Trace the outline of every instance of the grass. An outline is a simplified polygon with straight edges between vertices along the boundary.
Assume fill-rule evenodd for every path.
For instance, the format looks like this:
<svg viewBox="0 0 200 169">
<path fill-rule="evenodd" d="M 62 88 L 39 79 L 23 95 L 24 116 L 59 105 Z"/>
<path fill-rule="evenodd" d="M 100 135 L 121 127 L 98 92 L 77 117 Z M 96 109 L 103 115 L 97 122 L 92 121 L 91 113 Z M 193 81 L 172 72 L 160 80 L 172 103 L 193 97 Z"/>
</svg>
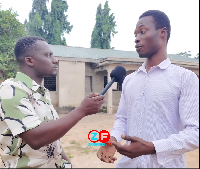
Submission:
<svg viewBox="0 0 200 169">
<path fill-rule="evenodd" d="M 70 144 L 78 144 L 75 140 L 71 140 L 73 141 L 70 141 Z"/>
<path fill-rule="evenodd" d="M 72 157 L 70 153 L 67 153 L 68 158 L 73 158 L 73 155 Z"/>
<path fill-rule="evenodd" d="M 84 153 L 89 154 L 90 152 L 87 148 L 84 152 Z"/>
<path fill-rule="evenodd" d="M 98 150 L 94 148 L 96 147 L 90 147 L 86 146 L 85 148 L 81 146 L 81 145 L 80 143 L 73 140 L 71 141 L 70 142 L 71 146 L 68 146 L 64 147 L 65 152 L 66 151 L 69 158 L 73 158 L 73 152 L 77 152 L 76 153 L 78 152 L 80 154 L 86 154 L 93 153 L 98 151 Z"/>
</svg>

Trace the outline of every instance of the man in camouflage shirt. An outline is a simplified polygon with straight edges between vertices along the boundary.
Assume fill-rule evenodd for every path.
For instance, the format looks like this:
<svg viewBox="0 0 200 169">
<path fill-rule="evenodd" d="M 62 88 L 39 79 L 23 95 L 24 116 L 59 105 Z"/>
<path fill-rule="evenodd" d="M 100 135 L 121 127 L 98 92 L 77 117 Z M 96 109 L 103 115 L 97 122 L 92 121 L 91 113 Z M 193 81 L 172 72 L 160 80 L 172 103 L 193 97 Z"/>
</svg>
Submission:
<svg viewBox="0 0 200 169">
<path fill-rule="evenodd" d="M 96 94 L 92 94 L 84 99 L 78 108 L 74 110 L 60 119 L 51 102 L 49 91 L 41 85 L 42 81 L 45 76 L 56 76 L 58 67 L 58 60 L 54 57 L 52 52 L 44 39 L 39 37 L 24 37 L 18 41 L 15 47 L 15 54 L 16 58 L 19 63 L 20 72 L 17 73 L 16 78 L 4 81 L 0 86 L 0 148 L 4 151 L 1 155 L 4 168 L 66 168 L 71 166 L 68 158 L 62 148 L 59 139 L 65 134 L 80 120 L 84 117 L 98 112 L 99 109 L 103 103 L 104 96 L 97 96 Z"/>
</svg>

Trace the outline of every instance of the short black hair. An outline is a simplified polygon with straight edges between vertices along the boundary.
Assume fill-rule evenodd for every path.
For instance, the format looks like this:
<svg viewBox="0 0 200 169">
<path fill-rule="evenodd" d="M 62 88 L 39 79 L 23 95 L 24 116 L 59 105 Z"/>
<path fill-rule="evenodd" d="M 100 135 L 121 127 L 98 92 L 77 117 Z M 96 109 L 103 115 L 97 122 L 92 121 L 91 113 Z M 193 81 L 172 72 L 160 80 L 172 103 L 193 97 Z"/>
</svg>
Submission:
<svg viewBox="0 0 200 169">
<path fill-rule="evenodd" d="M 169 39 L 171 34 L 171 28 L 170 21 L 168 17 L 164 12 L 157 10 L 149 10 L 145 12 L 138 18 L 140 19 L 147 16 L 152 16 L 154 20 L 155 24 L 155 28 L 158 29 L 166 27 L 168 32 L 167 41 L 167 43 Z"/>
<path fill-rule="evenodd" d="M 36 36 L 25 36 L 27 37 L 23 37 L 18 40 L 15 46 L 14 51 L 16 59 L 20 64 L 22 61 L 22 56 L 27 55 L 31 56 L 31 52 L 34 52 L 36 49 L 37 48 L 36 41 L 40 40 L 41 41 L 47 41 L 44 38 Z"/>
</svg>

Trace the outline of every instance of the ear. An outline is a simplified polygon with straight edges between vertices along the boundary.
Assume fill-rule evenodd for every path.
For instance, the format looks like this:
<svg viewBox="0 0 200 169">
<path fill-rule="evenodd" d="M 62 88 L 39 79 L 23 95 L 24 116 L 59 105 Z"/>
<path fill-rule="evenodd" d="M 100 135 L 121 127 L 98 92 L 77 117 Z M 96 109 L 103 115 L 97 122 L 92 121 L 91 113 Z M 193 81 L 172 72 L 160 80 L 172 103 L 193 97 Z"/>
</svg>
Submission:
<svg viewBox="0 0 200 169">
<path fill-rule="evenodd" d="M 162 38 L 166 37 L 167 38 L 168 31 L 166 27 L 165 27 L 161 29 L 161 36 Z"/>
<path fill-rule="evenodd" d="M 26 64 L 32 67 L 34 66 L 33 59 L 32 57 L 25 57 L 24 59 L 26 60 L 24 60 Z"/>
</svg>

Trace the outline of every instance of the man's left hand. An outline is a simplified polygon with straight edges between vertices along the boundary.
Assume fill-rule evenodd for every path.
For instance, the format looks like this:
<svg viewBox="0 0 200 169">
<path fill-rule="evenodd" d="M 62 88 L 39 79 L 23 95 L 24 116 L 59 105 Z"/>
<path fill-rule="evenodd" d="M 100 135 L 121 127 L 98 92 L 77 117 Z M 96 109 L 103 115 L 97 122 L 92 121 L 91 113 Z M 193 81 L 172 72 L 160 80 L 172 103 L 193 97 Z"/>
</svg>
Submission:
<svg viewBox="0 0 200 169">
<path fill-rule="evenodd" d="M 152 142 L 148 142 L 142 139 L 137 137 L 133 137 L 121 135 L 122 139 L 129 141 L 131 141 L 130 145 L 121 145 L 118 141 L 118 143 L 113 141 L 112 143 L 115 147 L 119 153 L 132 159 L 143 155 L 154 154 L 156 153 L 156 151 L 153 143 Z"/>
</svg>

